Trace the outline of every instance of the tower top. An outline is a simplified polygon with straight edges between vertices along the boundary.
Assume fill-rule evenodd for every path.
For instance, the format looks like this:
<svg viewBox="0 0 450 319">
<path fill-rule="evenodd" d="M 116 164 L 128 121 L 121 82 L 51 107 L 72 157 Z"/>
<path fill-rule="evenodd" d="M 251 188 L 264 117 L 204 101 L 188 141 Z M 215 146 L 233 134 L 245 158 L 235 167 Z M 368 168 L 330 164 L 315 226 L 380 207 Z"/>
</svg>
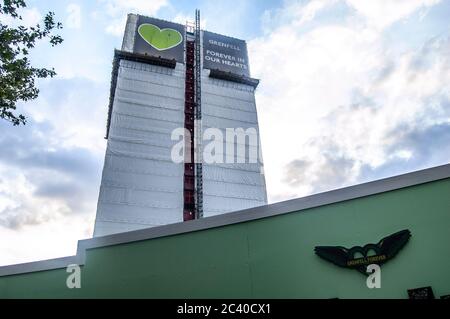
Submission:
<svg viewBox="0 0 450 319">
<path fill-rule="evenodd" d="M 246 41 L 228 36 L 200 29 L 200 11 L 197 9 L 195 13 L 195 23 L 187 21 L 185 25 L 142 15 L 130 14 L 127 21 L 122 47 L 122 51 L 144 55 L 154 56 L 160 58 L 174 60 L 178 63 L 185 63 L 185 53 L 186 47 L 185 40 L 187 36 L 195 36 L 196 29 L 200 40 L 202 52 L 202 65 L 204 69 L 226 72 L 239 77 L 250 77 L 250 67 L 249 69 L 247 46 Z M 236 78 L 231 75 L 230 79 Z"/>
</svg>

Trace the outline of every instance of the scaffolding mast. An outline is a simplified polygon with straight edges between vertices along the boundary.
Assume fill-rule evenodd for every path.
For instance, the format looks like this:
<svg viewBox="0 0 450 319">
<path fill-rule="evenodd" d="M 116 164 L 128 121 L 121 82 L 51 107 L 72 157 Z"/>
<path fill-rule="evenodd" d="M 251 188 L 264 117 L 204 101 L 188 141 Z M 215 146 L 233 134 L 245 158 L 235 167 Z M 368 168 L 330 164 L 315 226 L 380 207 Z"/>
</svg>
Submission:
<svg viewBox="0 0 450 319">
<path fill-rule="evenodd" d="M 201 90 L 201 42 L 200 10 L 196 9 L 195 14 L 195 108 L 196 130 L 195 134 L 196 138 L 196 162 L 195 166 L 196 176 L 196 218 L 203 218 L 203 193 L 202 156 L 202 125 Z"/>
</svg>

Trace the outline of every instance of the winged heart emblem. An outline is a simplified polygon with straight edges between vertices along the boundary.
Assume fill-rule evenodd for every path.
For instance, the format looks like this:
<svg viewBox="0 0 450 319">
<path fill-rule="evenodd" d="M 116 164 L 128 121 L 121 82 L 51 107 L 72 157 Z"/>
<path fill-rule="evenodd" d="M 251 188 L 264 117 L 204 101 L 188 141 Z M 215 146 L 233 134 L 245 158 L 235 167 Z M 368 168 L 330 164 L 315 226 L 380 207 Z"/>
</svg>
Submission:
<svg viewBox="0 0 450 319">
<path fill-rule="evenodd" d="M 394 257 L 406 244 L 411 236 L 411 232 L 407 229 L 406 229 L 388 236 L 382 239 L 376 244 L 368 244 L 362 247 L 358 246 L 349 249 L 341 246 L 315 246 L 315 253 L 320 257 L 338 266 L 357 270 L 362 273 L 368 275 L 367 270 L 367 266 L 371 264 L 381 265 Z"/>
</svg>

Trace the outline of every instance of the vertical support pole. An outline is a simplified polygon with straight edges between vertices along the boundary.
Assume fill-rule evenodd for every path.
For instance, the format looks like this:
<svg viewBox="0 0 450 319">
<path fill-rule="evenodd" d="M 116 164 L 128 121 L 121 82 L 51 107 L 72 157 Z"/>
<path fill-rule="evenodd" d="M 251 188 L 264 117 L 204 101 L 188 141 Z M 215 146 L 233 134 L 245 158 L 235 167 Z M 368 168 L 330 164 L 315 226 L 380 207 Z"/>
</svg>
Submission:
<svg viewBox="0 0 450 319">
<path fill-rule="evenodd" d="M 195 15 L 195 85 L 195 108 L 196 130 L 195 134 L 196 136 L 196 152 L 197 152 L 195 168 L 196 172 L 196 188 L 195 192 L 196 202 L 196 218 L 203 218 L 203 183 L 202 164 L 203 160 L 202 155 L 202 125 L 201 80 L 201 36 L 200 15 L 200 11 L 196 8 Z"/>
</svg>

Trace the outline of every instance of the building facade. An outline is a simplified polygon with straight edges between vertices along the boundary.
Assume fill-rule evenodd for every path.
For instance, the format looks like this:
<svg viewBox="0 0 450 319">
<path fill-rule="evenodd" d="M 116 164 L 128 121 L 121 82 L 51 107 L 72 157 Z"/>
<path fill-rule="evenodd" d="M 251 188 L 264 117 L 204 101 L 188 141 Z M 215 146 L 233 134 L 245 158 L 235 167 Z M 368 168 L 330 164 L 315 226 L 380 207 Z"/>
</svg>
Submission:
<svg viewBox="0 0 450 319">
<path fill-rule="evenodd" d="M 211 216 L 267 204 L 265 181 L 260 153 L 259 132 L 255 98 L 255 90 L 259 81 L 250 77 L 246 44 L 244 41 L 200 30 L 200 26 L 186 26 L 152 18 L 129 14 L 121 50 L 116 50 L 113 67 L 107 133 L 107 146 L 95 223 L 94 236 L 99 236 L 174 223 L 187 220 Z M 239 152 L 241 145 L 244 152 Z"/>
</svg>

